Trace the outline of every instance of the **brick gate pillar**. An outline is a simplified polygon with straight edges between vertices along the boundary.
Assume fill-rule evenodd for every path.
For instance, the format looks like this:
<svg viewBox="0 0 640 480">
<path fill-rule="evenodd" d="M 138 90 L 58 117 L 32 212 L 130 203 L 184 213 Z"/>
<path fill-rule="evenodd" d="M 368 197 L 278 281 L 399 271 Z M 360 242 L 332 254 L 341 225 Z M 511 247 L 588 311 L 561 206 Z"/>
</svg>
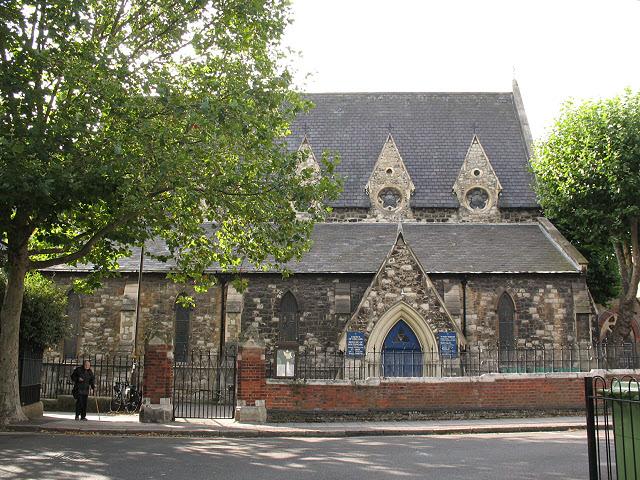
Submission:
<svg viewBox="0 0 640 480">
<path fill-rule="evenodd" d="M 237 393 L 236 421 L 241 422 L 254 422 L 264 423 L 266 420 L 266 391 L 265 348 L 251 339 L 239 346 L 237 360 L 237 382 L 238 386 Z"/>
<path fill-rule="evenodd" d="M 164 423 L 172 420 L 173 414 L 172 402 L 173 380 L 173 346 L 158 338 L 158 336 L 150 340 L 145 348 L 143 379 L 143 394 L 145 401 L 140 411 L 140 421 L 147 423 Z"/>
</svg>

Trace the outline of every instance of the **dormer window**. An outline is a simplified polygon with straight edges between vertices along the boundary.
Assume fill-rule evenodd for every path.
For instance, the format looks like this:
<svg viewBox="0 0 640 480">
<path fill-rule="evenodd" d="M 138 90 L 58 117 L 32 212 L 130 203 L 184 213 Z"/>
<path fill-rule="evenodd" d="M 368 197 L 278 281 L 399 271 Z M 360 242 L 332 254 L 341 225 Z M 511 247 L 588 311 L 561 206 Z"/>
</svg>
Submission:
<svg viewBox="0 0 640 480">
<path fill-rule="evenodd" d="M 459 214 L 461 220 L 482 221 L 499 218 L 500 214 L 498 210 L 498 199 L 502 188 L 498 178 L 477 136 L 475 134 L 465 157 L 456 181 L 453 186 L 453 191 L 456 195 L 460 205 Z"/>
<path fill-rule="evenodd" d="M 390 133 L 383 146 L 365 189 L 365 191 L 369 196 L 372 208 L 372 212 L 378 219 L 388 221 L 396 221 L 406 218 L 411 218 L 412 214 L 408 201 L 414 190 L 414 186 L 398 149 Z"/>
</svg>

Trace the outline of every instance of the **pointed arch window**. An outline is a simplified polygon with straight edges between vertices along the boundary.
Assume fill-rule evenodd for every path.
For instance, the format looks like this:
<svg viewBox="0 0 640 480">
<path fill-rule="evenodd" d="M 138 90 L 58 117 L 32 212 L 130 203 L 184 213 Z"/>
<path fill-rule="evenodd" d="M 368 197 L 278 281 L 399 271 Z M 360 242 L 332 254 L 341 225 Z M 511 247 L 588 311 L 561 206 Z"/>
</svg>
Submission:
<svg viewBox="0 0 640 480">
<path fill-rule="evenodd" d="M 71 289 L 67 296 L 67 307 L 66 311 L 70 327 L 68 335 L 64 340 L 63 352 L 64 358 L 76 358 L 78 353 L 78 341 L 80 333 L 80 317 L 81 301 L 79 295 Z"/>
<path fill-rule="evenodd" d="M 191 313 L 192 309 L 188 306 L 183 305 L 180 301 L 180 297 L 177 298 L 175 305 L 175 325 L 174 348 L 174 358 L 176 362 L 186 362 L 188 358 L 188 350 L 190 327 Z"/>
<path fill-rule="evenodd" d="M 297 301 L 294 295 L 289 290 L 282 298 L 280 305 L 279 339 L 280 342 L 297 342 L 298 338 L 298 324 L 299 310 Z"/>
<path fill-rule="evenodd" d="M 515 339 L 515 305 L 510 295 L 505 291 L 500 297 L 498 305 L 499 342 L 503 345 L 512 345 Z"/>
</svg>

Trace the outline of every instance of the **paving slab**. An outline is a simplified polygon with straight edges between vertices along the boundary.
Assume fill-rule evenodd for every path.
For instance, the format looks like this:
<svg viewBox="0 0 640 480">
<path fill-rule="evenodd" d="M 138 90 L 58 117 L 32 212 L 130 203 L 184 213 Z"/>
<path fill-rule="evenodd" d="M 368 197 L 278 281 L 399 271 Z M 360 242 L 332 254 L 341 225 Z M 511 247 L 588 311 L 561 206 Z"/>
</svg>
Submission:
<svg viewBox="0 0 640 480">
<path fill-rule="evenodd" d="M 43 417 L 35 421 L 7 426 L 6 430 L 14 431 L 77 434 L 120 435 L 185 436 L 212 437 L 336 437 L 390 435 L 442 435 L 447 434 L 558 431 L 585 429 L 585 417 L 555 417 L 455 420 L 333 422 L 329 423 L 272 423 L 260 424 L 240 423 L 230 419 L 177 419 L 173 422 L 165 424 L 139 423 L 137 415 L 107 415 L 87 414 L 88 421 L 76 421 L 73 414 L 61 412 L 46 412 Z"/>
</svg>

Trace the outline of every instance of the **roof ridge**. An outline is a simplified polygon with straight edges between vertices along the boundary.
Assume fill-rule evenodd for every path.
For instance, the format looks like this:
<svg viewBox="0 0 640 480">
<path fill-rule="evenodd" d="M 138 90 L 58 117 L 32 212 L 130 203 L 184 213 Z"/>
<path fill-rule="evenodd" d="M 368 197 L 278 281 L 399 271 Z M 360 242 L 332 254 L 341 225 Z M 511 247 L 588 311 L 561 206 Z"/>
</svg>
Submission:
<svg viewBox="0 0 640 480">
<path fill-rule="evenodd" d="M 364 91 L 350 92 L 345 92 L 325 91 L 323 92 L 298 92 L 302 95 L 404 95 L 402 94 L 411 95 L 508 95 L 513 96 L 513 92 L 509 91 L 374 91 L 368 92 Z"/>
</svg>

